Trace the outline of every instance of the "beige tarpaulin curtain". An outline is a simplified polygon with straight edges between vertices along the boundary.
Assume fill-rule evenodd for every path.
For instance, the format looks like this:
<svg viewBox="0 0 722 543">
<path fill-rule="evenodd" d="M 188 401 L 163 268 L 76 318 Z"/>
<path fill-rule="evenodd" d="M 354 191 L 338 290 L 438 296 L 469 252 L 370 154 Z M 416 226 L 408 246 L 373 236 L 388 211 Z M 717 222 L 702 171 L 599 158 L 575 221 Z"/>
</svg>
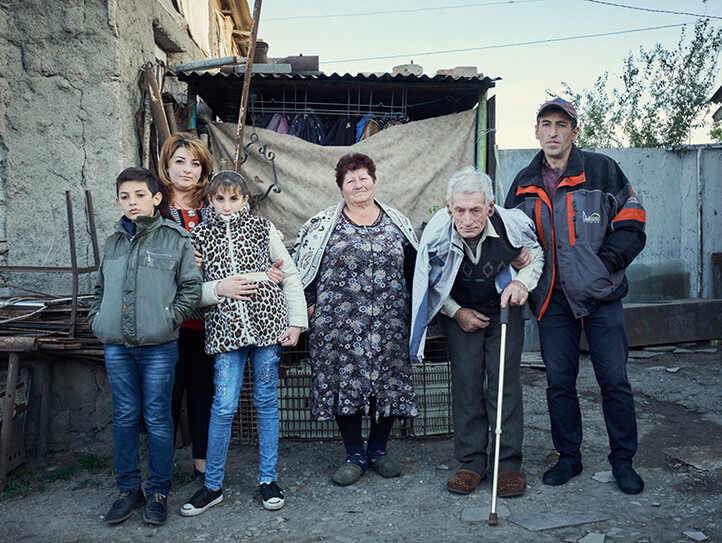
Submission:
<svg viewBox="0 0 722 543">
<path fill-rule="evenodd" d="M 278 179 L 282 189 L 281 194 L 271 193 L 260 205 L 259 214 L 269 218 L 283 234 L 287 245 L 292 244 L 299 228 L 310 217 L 323 209 L 340 201 L 341 196 L 335 181 L 334 167 L 340 157 L 349 152 L 361 152 L 371 157 L 377 165 L 376 199 L 407 214 L 417 231 L 431 215 L 430 208 L 445 205 L 445 190 L 447 181 L 456 170 L 474 163 L 476 109 L 464 112 L 390 127 L 350 147 L 328 147 L 312 144 L 293 136 L 279 134 L 265 129 L 256 129 L 259 139 L 274 153 Z M 232 169 L 236 125 L 228 123 L 209 123 L 215 172 L 219 170 L 221 159 L 225 158 Z M 251 190 L 264 192 L 273 178 L 270 162 L 256 153 L 254 145 L 250 157 L 242 167 L 243 176 L 251 180 L 257 176 L 267 184 L 252 184 Z M 249 143 L 251 130 L 247 130 L 245 143 Z"/>
</svg>

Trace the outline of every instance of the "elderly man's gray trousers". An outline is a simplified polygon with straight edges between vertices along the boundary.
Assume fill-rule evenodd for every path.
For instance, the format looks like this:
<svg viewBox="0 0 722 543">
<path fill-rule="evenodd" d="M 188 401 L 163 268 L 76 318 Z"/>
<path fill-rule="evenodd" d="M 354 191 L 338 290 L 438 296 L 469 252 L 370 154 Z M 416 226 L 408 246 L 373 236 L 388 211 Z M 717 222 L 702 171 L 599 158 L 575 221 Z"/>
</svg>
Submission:
<svg viewBox="0 0 722 543">
<path fill-rule="evenodd" d="M 465 468 L 486 476 L 487 464 L 493 465 L 493 444 L 496 415 L 501 332 L 499 314 L 491 316 L 489 327 L 469 333 L 462 331 L 456 321 L 444 316 L 440 317 L 447 339 L 451 365 L 455 457 Z M 520 374 L 521 353 L 523 348 L 524 326 L 521 308 L 512 306 L 507 327 L 500 453 L 500 469 L 520 470 L 522 460 L 523 418 L 522 392 Z M 490 427 L 492 432 L 492 447 L 488 447 Z M 488 380 L 485 387 L 485 374 Z"/>
</svg>

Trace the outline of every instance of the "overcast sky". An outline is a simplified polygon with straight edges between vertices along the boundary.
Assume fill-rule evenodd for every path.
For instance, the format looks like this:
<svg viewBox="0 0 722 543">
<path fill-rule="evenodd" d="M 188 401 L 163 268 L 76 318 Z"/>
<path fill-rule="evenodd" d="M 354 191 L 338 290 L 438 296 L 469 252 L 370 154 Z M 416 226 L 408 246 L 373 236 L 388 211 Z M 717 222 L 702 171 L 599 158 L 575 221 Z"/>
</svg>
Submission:
<svg viewBox="0 0 722 543">
<path fill-rule="evenodd" d="M 611 5 L 708 15 L 717 29 L 722 23 L 722 0 L 613 0 L 606 2 L 586 0 L 395 0 L 312 0 L 264 0 L 258 37 L 269 43 L 269 57 L 280 57 L 302 53 L 320 56 L 320 69 L 326 73 L 392 72 L 393 66 L 411 61 L 422 66 L 425 74 L 432 75 L 439 69 L 475 65 L 479 71 L 492 78 L 500 77 L 493 92 L 497 98 L 497 142 L 500 148 L 537 148 L 533 130 L 536 110 L 546 97 L 545 90 L 562 91 L 561 83 L 566 80 L 577 93 L 592 86 L 598 75 L 608 70 L 612 75 L 621 73 L 623 59 L 631 52 L 638 52 L 640 45 L 649 50 L 658 42 L 670 50 L 676 47 L 683 24 L 687 24 L 687 34 L 691 34 L 696 17 L 692 15 L 646 11 Z M 706 130 L 695 136 L 692 143 L 708 142 Z M 532 45 L 512 45 L 536 41 Z M 254 1 L 248 0 L 252 10 Z"/>
</svg>

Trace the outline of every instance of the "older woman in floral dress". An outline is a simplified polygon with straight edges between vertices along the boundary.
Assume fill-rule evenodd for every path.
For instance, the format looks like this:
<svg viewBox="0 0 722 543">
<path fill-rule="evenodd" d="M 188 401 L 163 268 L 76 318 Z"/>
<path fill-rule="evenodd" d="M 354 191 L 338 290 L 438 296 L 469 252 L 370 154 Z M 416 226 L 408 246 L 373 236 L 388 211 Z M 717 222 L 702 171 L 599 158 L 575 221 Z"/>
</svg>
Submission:
<svg viewBox="0 0 722 543">
<path fill-rule="evenodd" d="M 293 250 L 295 262 L 301 274 L 309 308 L 309 342 L 312 364 L 312 417 L 316 420 L 336 419 L 347 453 L 347 460 L 333 475 L 334 482 L 343 486 L 355 483 L 369 466 L 384 477 L 397 477 L 401 472 L 400 464 L 387 454 L 386 446 L 395 417 L 415 417 L 418 412 L 412 381 L 408 343 L 410 323 L 410 292 L 417 241 L 409 220 L 402 213 L 375 201 L 376 168 L 373 160 L 366 155 L 356 153 L 343 156 L 336 166 L 336 180 L 344 200 L 313 217 L 301 228 Z M 362 434 L 362 418 L 364 414 L 370 416 L 370 432 L 365 450 Z"/>
</svg>

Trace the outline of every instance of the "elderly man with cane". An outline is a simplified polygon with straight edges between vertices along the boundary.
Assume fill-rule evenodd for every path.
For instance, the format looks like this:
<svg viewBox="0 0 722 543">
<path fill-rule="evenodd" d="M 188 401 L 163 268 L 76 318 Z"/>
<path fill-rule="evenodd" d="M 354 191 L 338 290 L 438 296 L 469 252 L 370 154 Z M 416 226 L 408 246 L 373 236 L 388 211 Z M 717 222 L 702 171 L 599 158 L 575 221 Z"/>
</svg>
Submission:
<svg viewBox="0 0 722 543">
<path fill-rule="evenodd" d="M 558 462 L 543 475 L 543 483 L 554 486 L 562 485 L 582 471 L 581 453 L 582 423 L 576 388 L 581 330 L 585 331 L 592 365 L 601 390 L 603 412 L 611 450 L 608 458 L 619 489 L 626 494 L 637 494 L 644 489 L 643 480 L 631 466 L 637 447 L 637 431 L 634 401 L 626 370 L 628 346 L 621 300 L 629 290 L 625 270 L 645 245 L 645 210 L 626 177 L 614 160 L 599 153 L 581 151 L 573 143 L 578 133 L 577 112 L 572 104 L 559 97 L 544 103 L 538 111 L 535 133 L 542 149 L 527 167 L 519 172 L 507 196 L 506 206 L 524 211 L 535 222 L 546 256 L 544 271 L 530 302 L 537 312 L 541 352 L 547 371 L 547 394 L 553 443 L 559 454 Z"/>
<path fill-rule="evenodd" d="M 523 212 L 495 207 L 490 177 L 469 167 L 455 173 L 449 181 L 447 192 L 447 208 L 436 212 L 426 227 L 420 241 L 415 270 L 412 303 L 411 355 L 417 360 L 422 359 L 426 326 L 437 312 L 441 312 L 441 324 L 446 334 L 451 364 L 455 456 L 462 466 L 447 483 L 447 488 L 454 493 L 469 494 L 486 478 L 489 461 L 489 424 L 496 420 L 497 404 L 503 402 L 502 423 L 504 433 L 499 452 L 498 496 L 503 497 L 522 495 L 526 487 L 526 475 L 520 471 L 522 458 L 523 414 L 520 366 L 524 329 L 521 309 L 537 282 L 543 268 L 544 256 L 535 234 L 533 224 Z M 506 350 L 502 399 L 497 399 L 501 330 L 499 312 L 507 304 L 511 306 L 508 325 L 509 341 Z M 520 269 L 518 275 L 510 265 Z"/>
</svg>

